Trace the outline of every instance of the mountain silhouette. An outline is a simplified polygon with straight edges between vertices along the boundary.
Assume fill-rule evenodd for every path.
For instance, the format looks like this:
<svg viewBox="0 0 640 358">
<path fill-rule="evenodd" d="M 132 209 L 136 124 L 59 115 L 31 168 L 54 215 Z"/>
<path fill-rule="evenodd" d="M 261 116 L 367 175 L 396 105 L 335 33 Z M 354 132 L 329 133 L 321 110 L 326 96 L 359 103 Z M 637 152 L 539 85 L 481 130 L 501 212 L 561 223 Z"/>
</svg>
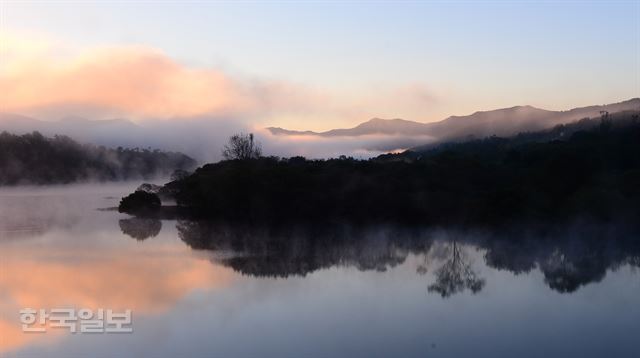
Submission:
<svg viewBox="0 0 640 358">
<path fill-rule="evenodd" d="M 16 134 L 24 134 L 37 131 L 46 136 L 61 135 L 66 135 L 78 139 L 103 144 L 103 140 L 107 138 L 127 136 L 128 135 L 143 134 L 143 128 L 131 121 L 124 119 L 92 120 L 86 118 L 74 116 L 70 116 L 62 118 L 56 121 L 46 121 L 11 113 L 4 113 L 0 112 L 0 131 L 5 131 Z"/>
<path fill-rule="evenodd" d="M 469 136 L 483 137 L 492 135 L 503 136 L 508 136 L 523 132 L 540 130 L 588 117 L 599 117 L 602 110 L 612 113 L 630 110 L 640 110 L 640 98 L 634 98 L 629 100 L 612 104 L 576 108 L 566 111 L 552 111 L 529 106 L 519 106 L 487 111 L 480 111 L 464 116 L 451 116 L 439 122 L 423 123 L 400 119 L 386 119 L 374 118 L 349 129 L 334 129 L 324 132 L 302 131 L 289 130 L 276 127 L 267 128 L 273 135 L 286 136 L 352 137 L 372 135 L 427 136 L 439 140 L 462 138 Z"/>
</svg>

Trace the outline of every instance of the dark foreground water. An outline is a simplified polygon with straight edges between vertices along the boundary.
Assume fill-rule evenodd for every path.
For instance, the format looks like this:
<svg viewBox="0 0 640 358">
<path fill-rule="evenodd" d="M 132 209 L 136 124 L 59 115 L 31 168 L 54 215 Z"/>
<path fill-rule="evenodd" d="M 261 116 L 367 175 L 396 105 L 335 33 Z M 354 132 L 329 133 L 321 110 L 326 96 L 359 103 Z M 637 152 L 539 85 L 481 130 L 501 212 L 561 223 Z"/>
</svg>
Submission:
<svg viewBox="0 0 640 358">
<path fill-rule="evenodd" d="M 96 209 L 115 206 L 122 195 L 131 191 L 136 185 L 0 190 L 0 357 L 229 357 L 331 357 L 335 356 L 386 357 L 640 357 L 640 239 L 619 228 L 591 228 L 584 223 L 542 234 L 522 227 L 502 234 L 454 229 L 429 230 L 383 225 L 353 227 L 348 225 L 281 225 L 276 227 L 133 219 L 115 212 Z M 45 333 L 23 333 L 19 311 L 24 308 L 47 309 L 53 308 L 132 310 L 132 333 L 75 333 L 45 324 Z"/>
</svg>

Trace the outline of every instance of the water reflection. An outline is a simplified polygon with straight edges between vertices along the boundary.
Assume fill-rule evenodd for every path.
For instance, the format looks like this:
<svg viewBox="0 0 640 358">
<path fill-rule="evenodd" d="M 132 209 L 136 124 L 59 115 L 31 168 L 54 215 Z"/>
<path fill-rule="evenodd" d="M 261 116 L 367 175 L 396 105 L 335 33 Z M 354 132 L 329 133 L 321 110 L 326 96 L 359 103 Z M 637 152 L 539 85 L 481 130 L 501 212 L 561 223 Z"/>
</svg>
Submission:
<svg viewBox="0 0 640 358">
<path fill-rule="evenodd" d="M 0 206 L 0 236 L 3 240 L 14 239 L 26 239 L 36 237 L 43 235 L 47 232 L 56 229 L 66 229 L 71 228 L 80 221 L 80 214 L 73 211 L 74 201 L 67 197 L 53 194 L 44 196 L 30 195 L 5 195 L 1 197 L 2 202 Z"/>
<path fill-rule="evenodd" d="M 509 271 L 516 275 L 539 269 L 544 275 L 544 281 L 551 289 L 563 293 L 570 293 L 589 283 L 600 282 L 609 270 L 615 270 L 626 264 L 637 267 L 640 260 L 640 245 L 633 235 L 622 236 L 610 235 L 598 228 L 588 228 L 589 236 L 559 231 L 528 239 L 514 239 L 509 235 L 479 233 L 438 231 L 385 225 L 360 227 L 343 224 L 330 226 L 321 225 L 251 226 L 191 221 L 178 221 L 177 228 L 180 238 L 193 249 L 224 253 L 224 258 L 216 261 L 241 273 L 261 277 L 273 277 L 304 276 L 317 270 L 334 266 L 351 266 L 364 271 L 369 270 L 384 271 L 403 263 L 410 254 L 424 255 L 425 261 L 416 267 L 417 274 L 434 273 L 435 280 L 427 289 L 445 298 L 468 289 L 472 294 L 481 291 L 486 282 L 473 268 L 465 251 L 484 251 L 484 262 L 487 267 Z M 439 243 L 438 250 L 434 250 L 434 243 Z M 430 256 L 437 260 L 426 261 Z"/>
<path fill-rule="evenodd" d="M 113 240 L 121 235 L 114 225 L 120 215 L 116 212 L 95 210 L 118 200 L 116 196 L 105 198 L 99 190 L 90 195 L 81 192 L 57 188 L 52 192 L 44 191 L 22 194 L 0 192 L 0 356 L 4 357 L 5 352 L 31 345 L 49 344 L 61 338 L 63 331 L 53 329 L 45 334 L 30 334 L 22 332 L 18 311 L 24 307 L 46 308 L 108 308 L 114 311 L 132 309 L 139 316 L 158 314 L 169 310 L 194 289 L 211 289 L 224 287 L 230 283 L 233 273 L 227 268 L 211 265 L 208 260 L 193 257 L 180 242 L 158 244 L 148 247 L 130 246 L 128 240 Z M 158 235 L 162 228 L 160 221 L 148 221 L 136 219 L 123 219 L 119 221 L 122 231 L 139 240 Z"/>
<path fill-rule="evenodd" d="M 639 237 L 631 232 L 611 235 L 597 228 L 589 228 L 587 232 L 576 236 L 575 233 L 565 232 L 561 236 L 541 237 L 537 241 L 531 240 L 510 241 L 504 238 L 495 238 L 491 240 L 486 240 L 482 243 L 488 250 L 485 256 L 487 266 L 498 269 L 504 269 L 516 274 L 526 273 L 536 268 L 543 273 L 545 282 L 551 289 L 563 293 L 571 293 L 588 284 L 599 282 L 605 277 L 608 271 L 614 271 L 625 265 L 639 267 L 640 249 L 640 242 Z"/>
<path fill-rule="evenodd" d="M 145 240 L 149 238 L 157 236 L 160 232 L 162 228 L 162 224 L 160 220 L 155 219 L 141 218 L 130 218 L 119 220 L 119 225 L 122 232 L 123 233 L 139 241 Z"/>
<path fill-rule="evenodd" d="M 565 356 L 623 356 L 637 348 L 636 335 L 640 311 L 636 302 L 640 291 L 640 241 L 634 231 L 615 227 L 580 226 L 541 230 L 521 226 L 511 231 L 432 229 L 391 225 L 318 224 L 244 225 L 225 222 L 164 221 L 137 219 L 111 211 L 94 210 L 116 205 L 119 198 L 132 188 L 114 190 L 79 191 L 4 196 L 0 190 L 0 355 L 8 357 L 50 357 L 89 356 L 99 350 L 109 356 L 299 356 L 423 356 L 432 351 L 440 356 L 528 356 L 541 356 L 537 342 L 546 341 L 552 351 Z M 110 335 L 71 335 L 57 329 L 40 336 L 22 333 L 17 310 L 28 306 L 47 308 L 57 307 L 133 309 L 135 333 L 126 337 Z M 469 326 L 487 327 L 480 338 Z M 592 337 L 583 345 L 571 344 L 578 337 Z M 31 227 L 15 235 L 15 227 Z M 552 333 L 547 327 L 559 327 Z"/>
<path fill-rule="evenodd" d="M 360 270 L 373 270 L 382 272 L 403 263 L 410 253 L 426 253 L 432 242 L 423 232 L 403 228 L 383 227 L 357 227 L 344 224 L 331 226 L 319 225 L 250 226 L 181 220 L 176 224 L 180 238 L 190 247 L 197 250 L 210 250 L 224 253 L 226 257 L 217 261 L 239 272 L 259 277 L 275 277 L 304 276 L 317 270 L 334 266 L 353 266 Z"/>
<path fill-rule="evenodd" d="M 485 286 L 485 280 L 479 277 L 468 262 L 463 252 L 455 240 L 451 245 L 451 251 L 450 258 L 441 266 L 435 272 L 436 281 L 428 287 L 428 291 L 438 293 L 444 298 L 468 289 L 473 293 L 479 292 Z"/>
</svg>

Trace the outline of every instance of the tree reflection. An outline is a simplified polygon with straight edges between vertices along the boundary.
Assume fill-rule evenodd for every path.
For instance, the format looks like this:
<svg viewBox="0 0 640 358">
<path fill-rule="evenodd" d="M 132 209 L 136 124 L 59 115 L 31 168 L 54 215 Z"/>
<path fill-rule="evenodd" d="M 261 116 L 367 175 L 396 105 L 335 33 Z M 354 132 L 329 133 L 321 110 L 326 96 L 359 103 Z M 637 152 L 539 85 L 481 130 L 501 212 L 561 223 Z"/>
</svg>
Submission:
<svg viewBox="0 0 640 358">
<path fill-rule="evenodd" d="M 363 271 L 373 270 L 383 271 L 403 263 L 410 253 L 427 252 L 432 241 L 425 237 L 414 238 L 410 229 L 389 229 L 385 227 L 370 227 L 360 228 L 347 225 L 293 225 L 271 226 L 238 226 L 227 223 L 217 223 L 180 220 L 177 225 L 179 236 L 185 243 L 194 249 L 203 249 L 216 251 L 227 254 L 219 262 L 245 274 L 261 277 L 287 277 L 291 275 L 303 276 L 320 269 L 335 266 L 351 266 Z"/>
<path fill-rule="evenodd" d="M 523 273 L 527 273 L 536 268 L 536 250 L 539 245 L 533 244 L 529 242 L 515 241 L 507 241 L 489 240 L 484 246 L 488 249 L 484 256 L 485 262 L 489 267 L 501 270 L 507 270 L 517 275 Z"/>
<path fill-rule="evenodd" d="M 590 283 L 599 282 L 604 278 L 609 267 L 615 267 L 610 260 L 606 259 L 601 251 L 585 250 L 586 252 L 573 253 L 569 251 L 563 251 L 557 249 L 549 255 L 547 259 L 541 262 L 540 268 L 545 277 L 545 282 L 553 289 L 562 293 L 570 293 L 575 291 L 580 287 Z"/>
<path fill-rule="evenodd" d="M 544 232 L 538 236 L 529 235 L 525 237 L 509 232 L 484 234 L 467 232 L 463 235 L 456 235 L 457 240 L 437 239 L 438 233 L 427 229 L 388 225 L 372 225 L 293 223 L 278 225 L 243 225 L 226 222 L 178 220 L 177 227 L 180 238 L 193 249 L 216 251 L 215 261 L 244 274 L 260 277 L 287 277 L 292 275 L 303 276 L 321 269 L 337 266 L 348 266 L 364 271 L 384 271 L 404 263 L 411 254 L 421 255 L 425 260 L 416 262 L 416 273 L 422 275 L 433 272 L 434 282 L 428 286 L 428 290 L 445 298 L 467 290 L 475 294 L 483 289 L 486 282 L 473 269 L 465 253 L 465 247 L 472 247 L 484 252 L 484 263 L 493 269 L 505 270 L 517 275 L 539 270 L 549 288 L 562 293 L 571 293 L 590 283 L 598 282 L 604 278 L 608 270 L 615 270 L 624 265 L 640 268 L 640 242 L 632 235 L 611 234 L 606 228 L 601 232 L 589 226 L 581 232 L 570 231 Z M 446 260 L 442 266 L 434 267 L 438 260 L 428 260 L 434 253 L 434 242 L 442 242 L 447 246 Z M 129 231 L 126 225 L 120 224 L 124 231 Z"/>
<path fill-rule="evenodd" d="M 453 241 L 451 253 L 451 257 L 446 261 L 444 265 L 437 269 L 435 272 L 436 281 L 428 287 L 428 292 L 435 292 L 439 294 L 444 298 L 450 297 L 452 295 L 468 289 L 474 294 L 480 291 L 485 286 L 485 280 L 480 278 L 472 269 L 469 263 L 465 259 L 456 241 Z"/>
<path fill-rule="evenodd" d="M 158 235 L 162 228 L 162 224 L 160 220 L 147 218 L 130 218 L 128 219 L 123 219 L 119 220 L 119 225 L 122 232 L 127 235 L 139 241 L 143 241 L 151 237 L 154 237 Z"/>
<path fill-rule="evenodd" d="M 544 276 L 544 281 L 551 289 L 561 293 L 571 293 L 588 284 L 600 282 L 606 275 L 609 270 L 614 271 L 625 265 L 636 266 L 640 258 L 640 244 L 634 230 L 619 227 L 614 230 L 607 226 L 603 227 L 586 226 L 580 228 L 560 229 L 552 234 L 542 235 L 515 240 L 508 236 L 494 236 L 484 239 L 481 245 L 487 249 L 485 259 L 487 266 L 498 269 L 507 270 L 517 275 L 528 272 L 535 268 L 539 269 Z"/>
</svg>

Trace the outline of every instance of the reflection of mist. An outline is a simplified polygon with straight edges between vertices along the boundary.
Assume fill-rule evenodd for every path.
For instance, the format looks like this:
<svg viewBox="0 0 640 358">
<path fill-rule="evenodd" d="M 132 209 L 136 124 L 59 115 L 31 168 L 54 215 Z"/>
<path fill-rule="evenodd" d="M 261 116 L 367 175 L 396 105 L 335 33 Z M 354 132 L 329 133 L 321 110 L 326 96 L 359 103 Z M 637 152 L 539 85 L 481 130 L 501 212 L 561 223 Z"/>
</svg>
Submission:
<svg viewBox="0 0 640 358">
<path fill-rule="evenodd" d="M 0 188 L 0 239 L 11 239 L 16 238 L 27 239 L 41 236 L 52 230 L 77 230 L 80 223 L 89 219 L 99 220 L 105 215 L 92 215 L 86 211 L 93 213 L 96 209 L 115 206 L 122 194 L 132 190 L 135 184 L 125 182 L 114 184 L 103 184 L 99 186 L 83 184 L 43 186 L 32 187 L 28 186 Z"/>
<path fill-rule="evenodd" d="M 27 126 L 14 125 L 1 128 L 17 134 L 29 133 L 35 129 L 46 135 L 65 134 L 75 140 L 114 148 L 120 146 L 127 148 L 155 148 L 166 151 L 177 151 L 187 154 L 202 163 L 219 161 L 221 157 L 221 149 L 231 135 L 241 132 L 254 132 L 258 140 L 263 146 L 264 154 L 284 157 L 301 156 L 312 158 L 326 158 L 344 155 L 360 158 L 367 158 L 388 152 L 425 144 L 433 141 L 431 137 L 416 135 L 371 135 L 367 136 L 327 138 L 311 136 L 301 137 L 272 135 L 268 130 L 256 127 L 245 118 L 237 117 L 203 116 L 171 120 L 157 120 L 149 119 L 135 124 L 126 120 L 102 121 L 82 121 L 39 122 L 25 121 L 31 124 Z"/>
</svg>

